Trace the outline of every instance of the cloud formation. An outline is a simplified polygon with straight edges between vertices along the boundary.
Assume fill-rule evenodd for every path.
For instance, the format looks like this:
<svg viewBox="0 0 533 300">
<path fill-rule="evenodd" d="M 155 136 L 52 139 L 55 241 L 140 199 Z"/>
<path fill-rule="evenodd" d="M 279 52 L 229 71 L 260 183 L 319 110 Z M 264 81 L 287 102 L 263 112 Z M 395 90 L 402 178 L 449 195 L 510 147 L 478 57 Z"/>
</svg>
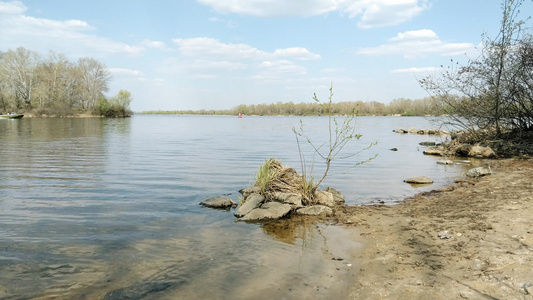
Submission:
<svg viewBox="0 0 533 300">
<path fill-rule="evenodd" d="M 40 52 L 45 52 L 52 49 L 62 52 L 75 53 L 79 56 L 87 56 L 94 53 L 107 54 L 121 54 L 138 55 L 144 53 L 144 48 L 138 46 L 125 44 L 118 42 L 92 34 L 96 29 L 85 21 L 79 20 L 68 20 L 60 21 L 34 17 L 25 15 L 27 8 L 22 2 L 18 1 L 6 2 L 0 1 L 0 44 L 5 50 L 22 46 Z"/>
<path fill-rule="evenodd" d="M 223 72 L 226 76 L 228 71 L 247 70 L 251 72 L 251 78 L 260 79 L 273 79 L 283 75 L 291 74 L 294 75 L 301 75 L 306 73 L 306 68 L 294 62 L 301 61 L 319 60 L 321 56 L 312 52 L 305 48 L 297 47 L 277 49 L 272 52 L 265 51 L 246 44 L 242 44 L 224 43 L 216 39 L 205 37 L 198 37 L 187 39 L 174 39 L 173 41 L 178 47 L 178 51 L 183 58 L 174 62 L 174 69 L 186 69 L 196 78 L 201 78 L 205 79 L 216 78 L 217 72 Z"/>
<path fill-rule="evenodd" d="M 401 55 L 406 58 L 411 59 L 423 57 L 430 55 L 453 56 L 463 55 L 474 51 L 476 45 L 469 43 L 448 43 L 441 40 L 433 30 L 423 29 L 422 30 L 410 31 L 399 33 L 396 37 L 389 39 L 387 43 L 376 47 L 363 48 L 355 52 L 360 55 L 384 56 L 385 55 Z"/>
<path fill-rule="evenodd" d="M 347 14 L 351 18 L 359 17 L 358 26 L 362 28 L 370 28 L 396 25 L 409 20 L 430 7 L 428 0 L 320 0 L 298 1 L 274 0 L 269 1 L 259 0 L 198 0 L 198 2 L 211 7 L 215 10 L 222 13 L 232 13 L 266 18 L 275 17 L 303 16 L 307 17 L 321 15 L 336 11 L 342 14 Z"/>
</svg>

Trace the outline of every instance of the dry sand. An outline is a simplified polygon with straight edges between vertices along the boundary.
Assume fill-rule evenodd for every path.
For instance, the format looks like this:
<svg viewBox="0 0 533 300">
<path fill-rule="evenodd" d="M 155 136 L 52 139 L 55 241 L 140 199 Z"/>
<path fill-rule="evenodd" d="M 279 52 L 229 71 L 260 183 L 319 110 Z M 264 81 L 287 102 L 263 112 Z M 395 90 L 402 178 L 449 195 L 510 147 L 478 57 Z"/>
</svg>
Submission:
<svg viewBox="0 0 533 300">
<path fill-rule="evenodd" d="M 352 258 L 357 268 L 348 298 L 353 299 L 533 299 L 533 160 L 508 159 L 489 161 L 494 174 L 468 182 L 462 182 L 442 190 L 419 194 L 395 206 L 346 207 L 336 213 L 335 222 L 342 224 L 350 231 L 352 240 L 363 244 L 363 248 L 355 252 Z"/>
</svg>

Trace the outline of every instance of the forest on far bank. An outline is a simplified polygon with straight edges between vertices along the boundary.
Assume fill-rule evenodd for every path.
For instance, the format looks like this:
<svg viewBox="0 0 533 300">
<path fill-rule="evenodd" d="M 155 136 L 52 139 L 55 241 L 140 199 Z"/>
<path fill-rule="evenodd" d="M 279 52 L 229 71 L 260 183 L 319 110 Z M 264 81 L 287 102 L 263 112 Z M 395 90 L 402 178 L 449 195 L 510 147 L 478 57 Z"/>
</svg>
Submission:
<svg viewBox="0 0 533 300">
<path fill-rule="evenodd" d="M 132 94 L 126 90 L 119 91 L 117 95 L 109 98 L 105 97 L 104 93 L 107 92 L 111 76 L 104 64 L 92 58 L 81 58 L 74 62 L 68 60 L 66 56 L 51 51 L 46 58 L 33 51 L 20 47 L 15 50 L 0 51 L 0 113 L 16 112 L 32 114 L 36 116 L 69 116 L 81 114 L 91 114 L 96 116 L 115 117 L 126 117 L 131 115 L 130 104 L 132 100 Z"/>
<path fill-rule="evenodd" d="M 438 101 L 433 97 L 425 97 L 427 98 L 413 100 L 401 98 L 393 100 L 387 104 L 375 101 L 371 101 L 365 102 L 361 101 L 332 103 L 331 112 L 334 115 L 351 115 L 354 113 L 361 116 L 385 116 L 390 115 L 413 116 L 440 116 L 442 110 L 437 107 Z M 230 109 L 224 110 L 190 110 L 168 111 L 153 111 L 141 112 L 145 114 L 184 114 L 207 115 L 237 115 L 240 113 L 244 115 L 257 115 L 261 116 L 272 115 L 316 116 L 328 114 L 326 106 L 316 102 L 308 103 L 279 102 L 270 104 L 240 105 Z"/>
</svg>

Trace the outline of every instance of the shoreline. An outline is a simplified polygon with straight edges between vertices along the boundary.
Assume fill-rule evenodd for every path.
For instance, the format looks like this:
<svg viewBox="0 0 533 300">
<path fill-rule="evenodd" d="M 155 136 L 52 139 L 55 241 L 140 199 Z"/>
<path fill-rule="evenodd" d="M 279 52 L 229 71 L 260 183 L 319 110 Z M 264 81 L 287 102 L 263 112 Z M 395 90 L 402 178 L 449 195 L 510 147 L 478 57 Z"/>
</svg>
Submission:
<svg viewBox="0 0 533 300">
<path fill-rule="evenodd" d="M 394 206 L 348 206 L 336 213 L 333 223 L 341 225 L 349 231 L 352 240 L 364 246 L 353 252 L 351 259 L 356 269 L 354 280 L 351 285 L 348 299 L 533 299 L 533 220 L 533 160 L 504 159 L 487 161 L 492 167 L 493 175 L 470 181 L 463 181 L 443 189 L 420 193 Z"/>
</svg>

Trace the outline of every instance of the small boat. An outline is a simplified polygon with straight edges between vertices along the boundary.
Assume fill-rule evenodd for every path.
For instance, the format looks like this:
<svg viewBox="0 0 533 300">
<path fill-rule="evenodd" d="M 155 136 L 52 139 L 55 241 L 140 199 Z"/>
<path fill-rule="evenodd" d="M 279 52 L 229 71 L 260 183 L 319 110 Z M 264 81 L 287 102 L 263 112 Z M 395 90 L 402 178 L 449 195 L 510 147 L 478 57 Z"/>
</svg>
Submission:
<svg viewBox="0 0 533 300">
<path fill-rule="evenodd" d="M 20 119 L 24 116 L 23 114 L 9 113 L 7 114 L 0 114 L 0 119 Z"/>
</svg>

